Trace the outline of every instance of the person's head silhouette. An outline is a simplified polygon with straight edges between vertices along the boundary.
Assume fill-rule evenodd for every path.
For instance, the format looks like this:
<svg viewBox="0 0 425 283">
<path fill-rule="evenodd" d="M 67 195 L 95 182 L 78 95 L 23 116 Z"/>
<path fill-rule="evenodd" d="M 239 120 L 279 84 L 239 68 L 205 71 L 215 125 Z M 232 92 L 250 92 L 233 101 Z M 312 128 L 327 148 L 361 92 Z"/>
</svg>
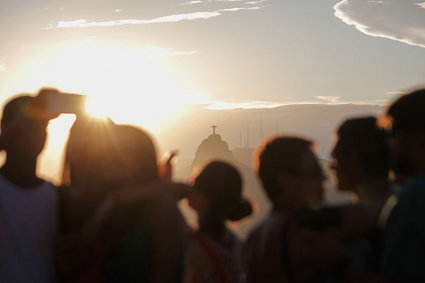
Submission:
<svg viewBox="0 0 425 283">
<path fill-rule="evenodd" d="M 391 148 L 392 162 L 395 172 L 408 176 L 413 177 L 424 174 L 425 172 L 425 89 L 420 89 L 402 96 L 389 106 L 386 114 L 391 124 L 391 135 L 390 142 Z"/>
<path fill-rule="evenodd" d="M 260 149 L 258 159 L 258 173 L 264 188 L 269 198 L 275 207 L 286 207 L 290 208 L 311 207 L 316 207 L 321 206 L 323 199 L 323 188 L 322 184 L 325 178 L 317 158 L 312 150 L 313 143 L 302 138 L 292 137 L 278 137 L 268 142 Z"/>
<path fill-rule="evenodd" d="M 6 152 L 6 160 L 1 170 L 2 174 L 11 182 L 22 187 L 32 187 L 43 181 L 36 176 L 36 169 L 37 159 L 44 147 L 47 135 L 47 128 L 50 117 L 45 113 L 43 102 L 35 97 L 27 96 L 20 96 L 11 100 L 5 105 L 1 121 L 1 132 L 0 143 L 1 149 Z"/>
<path fill-rule="evenodd" d="M 242 196 L 242 179 L 238 170 L 228 163 L 220 161 L 213 161 L 206 166 L 195 179 L 194 184 L 194 190 L 189 197 L 189 204 L 198 214 L 200 225 L 207 224 L 208 221 L 225 221 L 223 220 L 237 221 L 251 214 L 252 210 L 251 205 Z"/>
<path fill-rule="evenodd" d="M 388 178 L 389 166 L 389 156 L 386 131 L 378 127 L 376 117 L 364 117 L 362 118 L 355 118 L 344 121 L 338 129 L 336 135 L 337 140 L 332 151 L 333 162 L 332 167 L 335 171 L 338 182 L 338 187 L 340 190 L 351 191 L 357 193 L 362 193 L 358 190 L 377 180 L 385 180 Z"/>
<path fill-rule="evenodd" d="M 42 106 L 40 105 L 35 97 L 27 96 L 21 96 L 11 100 L 5 105 L 1 122 L 1 146 L 7 153 L 7 158 L 19 159 L 22 162 L 28 162 L 36 159 L 44 147 L 46 139 L 46 130 L 49 120 L 43 114 Z"/>
</svg>

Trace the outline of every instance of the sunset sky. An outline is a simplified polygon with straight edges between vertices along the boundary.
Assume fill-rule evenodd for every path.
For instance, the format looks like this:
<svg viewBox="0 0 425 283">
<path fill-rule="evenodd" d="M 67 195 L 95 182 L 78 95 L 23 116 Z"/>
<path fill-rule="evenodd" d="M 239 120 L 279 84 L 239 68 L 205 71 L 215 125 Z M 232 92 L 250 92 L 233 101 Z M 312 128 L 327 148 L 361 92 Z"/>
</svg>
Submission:
<svg viewBox="0 0 425 283">
<path fill-rule="evenodd" d="M 29 1 L 1 0 L 0 8 L 0 102 L 19 92 L 34 92 L 44 85 L 53 86 L 65 91 L 83 93 L 91 96 L 95 105 L 102 105 L 103 112 L 119 120 L 144 126 L 153 131 L 160 131 L 161 125 L 169 123 L 172 116 L 188 105 L 196 104 L 215 109 L 245 107 L 268 107 L 285 104 L 309 102 L 320 103 L 336 103 L 349 102 L 383 104 L 399 92 L 425 84 L 425 2 L 408 0 L 199 0 L 192 1 L 162 0 L 91 0 L 60 1 L 36 0 Z"/>
</svg>

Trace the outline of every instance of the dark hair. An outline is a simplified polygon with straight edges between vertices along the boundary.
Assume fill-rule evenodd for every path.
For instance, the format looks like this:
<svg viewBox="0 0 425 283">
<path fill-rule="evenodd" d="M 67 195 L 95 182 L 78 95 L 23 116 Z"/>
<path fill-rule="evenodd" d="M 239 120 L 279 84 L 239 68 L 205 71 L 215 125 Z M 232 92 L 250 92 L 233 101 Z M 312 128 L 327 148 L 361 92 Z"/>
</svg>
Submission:
<svg viewBox="0 0 425 283">
<path fill-rule="evenodd" d="M 156 151 L 152 138 L 150 137 L 148 133 L 141 129 L 130 125 L 119 125 L 116 130 L 117 138 L 118 136 L 119 149 L 117 158 L 120 159 L 120 163 L 126 168 L 134 173 L 134 175 L 130 177 L 134 180 L 132 181 L 141 184 L 153 181 L 159 178 L 158 171 L 158 167 Z"/>
<path fill-rule="evenodd" d="M 154 180 L 158 178 L 158 172 L 155 147 L 149 135 L 140 129 L 131 126 L 114 124 L 111 120 L 101 120 L 90 118 L 78 118 L 71 129 L 66 150 L 63 184 L 72 185 L 81 185 L 101 194 L 105 193 L 110 188 L 115 189 L 121 186 L 123 182 L 130 182 L 141 184 Z M 78 176 L 72 173 L 78 170 Z"/>
<path fill-rule="evenodd" d="M 36 98 L 28 95 L 21 95 L 11 99 L 7 102 L 3 109 L 2 119 L 2 123 L 7 122 L 15 118 L 41 118 L 41 107 L 36 102 Z M 46 122 L 47 124 L 47 119 Z"/>
<path fill-rule="evenodd" d="M 392 103 L 387 110 L 387 116 L 392 120 L 393 126 L 393 131 L 401 130 L 406 132 L 425 131 L 425 89 L 419 89 L 408 94 L 402 96 Z"/>
<path fill-rule="evenodd" d="M 25 96 L 21 96 L 14 98 L 7 102 L 3 109 L 2 120 L 2 122 L 7 122 L 18 116 L 26 116 L 29 111 L 29 107 L 32 102 L 34 98 L 30 96 L 24 95 Z"/>
<path fill-rule="evenodd" d="M 300 165 L 303 155 L 311 149 L 314 144 L 310 141 L 302 138 L 294 137 L 277 137 L 265 143 L 258 151 L 257 166 L 257 170 L 265 191 L 272 202 L 274 202 L 279 195 L 277 180 L 278 174 L 282 172 L 292 175 L 296 175 L 300 173 Z"/>
<path fill-rule="evenodd" d="M 116 138 L 115 131 L 116 125 L 110 120 L 101 120 L 89 117 L 79 117 L 74 123 L 70 130 L 70 134 L 67 143 L 65 153 L 63 176 L 63 185 L 90 187 L 93 191 L 99 189 L 103 189 L 103 184 L 108 183 L 109 178 L 107 169 L 113 165 L 112 158 L 117 157 L 113 153 L 118 145 Z"/>
<path fill-rule="evenodd" d="M 251 214 L 252 210 L 250 203 L 242 198 L 242 179 L 237 169 L 227 163 L 219 161 L 213 161 L 206 166 L 196 178 L 194 183 L 195 189 L 203 193 L 209 199 L 211 213 L 223 216 L 223 217 L 232 221 L 237 221 Z"/>
<path fill-rule="evenodd" d="M 386 140 L 387 138 L 386 131 L 383 129 L 378 127 L 376 117 L 365 117 L 345 120 L 337 131 L 338 141 L 331 155 L 344 157 L 348 154 L 354 154 L 359 160 L 367 175 L 371 177 L 377 177 L 384 178 L 388 177 L 389 165 L 389 151 Z"/>
</svg>

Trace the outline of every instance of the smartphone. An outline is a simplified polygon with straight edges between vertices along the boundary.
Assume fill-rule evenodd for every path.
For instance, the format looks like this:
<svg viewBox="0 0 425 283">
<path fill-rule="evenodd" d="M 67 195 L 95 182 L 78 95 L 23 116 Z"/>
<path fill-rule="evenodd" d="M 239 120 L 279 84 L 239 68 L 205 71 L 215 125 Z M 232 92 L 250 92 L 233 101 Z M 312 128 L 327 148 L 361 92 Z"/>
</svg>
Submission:
<svg viewBox="0 0 425 283">
<path fill-rule="evenodd" d="M 38 95 L 38 96 L 42 97 L 45 101 L 45 108 L 47 112 L 51 115 L 58 115 L 64 113 L 79 114 L 84 113 L 87 97 L 86 95 L 77 94 L 69 93 L 64 93 L 59 91 L 55 89 L 42 89 Z"/>
</svg>

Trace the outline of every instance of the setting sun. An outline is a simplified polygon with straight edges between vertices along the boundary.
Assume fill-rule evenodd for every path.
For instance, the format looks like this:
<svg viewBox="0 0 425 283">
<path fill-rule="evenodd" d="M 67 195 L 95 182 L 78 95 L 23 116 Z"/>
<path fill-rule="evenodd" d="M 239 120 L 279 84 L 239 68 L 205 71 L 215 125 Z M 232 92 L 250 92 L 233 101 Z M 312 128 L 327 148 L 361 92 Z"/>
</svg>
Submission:
<svg viewBox="0 0 425 283">
<path fill-rule="evenodd" d="M 42 61 L 42 72 L 38 72 L 43 77 L 38 78 L 33 75 L 34 84 L 53 86 L 63 91 L 88 95 L 87 110 L 89 114 L 100 117 L 109 117 L 120 123 L 129 123 L 139 125 L 152 130 L 161 126 L 165 119 L 169 119 L 173 113 L 180 111 L 180 106 L 190 104 L 205 103 L 207 96 L 199 92 L 183 71 L 179 70 L 178 65 L 166 60 L 176 56 L 191 55 L 195 52 L 173 52 L 153 45 L 133 46 L 124 42 L 113 42 L 101 41 L 95 38 L 90 38 L 79 42 L 69 43 L 54 47 L 46 53 L 40 55 L 38 60 Z M 27 70 L 35 74 L 34 70 Z"/>
</svg>

